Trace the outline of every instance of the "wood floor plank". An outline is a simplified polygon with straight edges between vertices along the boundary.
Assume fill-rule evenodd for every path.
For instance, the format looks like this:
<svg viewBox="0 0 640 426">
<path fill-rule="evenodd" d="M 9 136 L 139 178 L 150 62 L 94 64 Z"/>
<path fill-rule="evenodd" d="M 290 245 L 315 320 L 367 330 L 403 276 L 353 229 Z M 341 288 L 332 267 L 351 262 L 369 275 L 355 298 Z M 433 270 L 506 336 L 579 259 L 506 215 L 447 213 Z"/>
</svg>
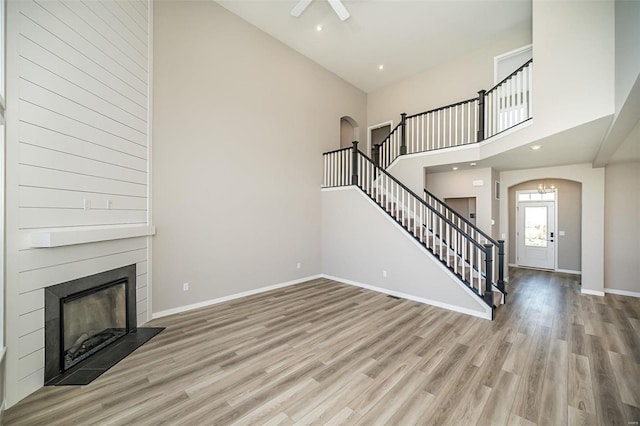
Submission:
<svg viewBox="0 0 640 426">
<path fill-rule="evenodd" d="M 505 425 L 510 417 L 512 405 L 519 385 L 520 377 L 512 373 L 503 370 L 499 372 L 496 386 L 492 389 L 477 424 L 482 425 Z"/>
<path fill-rule="evenodd" d="M 582 411 L 588 412 L 595 415 L 596 413 L 596 408 L 590 369 L 589 360 L 586 356 L 579 355 L 571 353 L 568 360 L 568 402 L 569 406 Z"/>
<path fill-rule="evenodd" d="M 609 359 L 615 378 L 620 394 L 620 399 L 623 403 L 640 408 L 640 367 L 630 357 L 609 351 Z"/>
<path fill-rule="evenodd" d="M 599 424 L 596 415 L 579 409 L 569 405 L 568 410 L 568 425 L 573 426 L 598 426 Z"/>
<path fill-rule="evenodd" d="M 487 321 L 323 279 L 316 280 L 154 320 L 149 325 L 167 328 L 87 387 L 45 387 L 4 412 L 4 425 L 33 425 L 105 424 L 122 425 L 335 424 L 552 425 L 626 425 L 639 417 L 640 300 L 623 296 L 602 297 L 581 295 L 578 276 L 511 268 L 507 303 L 496 310 L 496 321 Z"/>
<path fill-rule="evenodd" d="M 540 425 L 560 425 L 567 424 L 568 420 L 567 400 L 568 386 L 568 346 L 567 342 L 559 339 L 552 339 L 546 366 L 542 389 L 541 404 L 536 423 Z"/>
<path fill-rule="evenodd" d="M 587 338 L 590 352 L 589 357 L 592 379 L 594 386 L 594 393 L 597 397 L 595 401 L 596 403 L 598 419 L 601 424 L 621 424 L 626 423 L 625 415 L 612 367 L 610 364 L 608 354 L 604 347 L 600 337 L 589 335 Z"/>
</svg>

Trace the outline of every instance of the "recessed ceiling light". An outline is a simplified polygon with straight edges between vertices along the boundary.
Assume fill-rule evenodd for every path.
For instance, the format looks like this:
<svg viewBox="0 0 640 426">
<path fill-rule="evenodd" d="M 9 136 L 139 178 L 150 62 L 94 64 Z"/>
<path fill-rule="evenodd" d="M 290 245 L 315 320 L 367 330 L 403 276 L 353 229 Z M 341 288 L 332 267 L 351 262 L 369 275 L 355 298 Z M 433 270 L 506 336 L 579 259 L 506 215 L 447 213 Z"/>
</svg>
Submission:
<svg viewBox="0 0 640 426">
<path fill-rule="evenodd" d="M 452 170 L 456 171 L 457 169 L 458 171 L 458 167 L 452 167 Z"/>
<path fill-rule="evenodd" d="M 541 145 L 533 145 L 535 146 L 531 146 L 530 149 L 533 150 L 537 150 L 541 149 Z"/>
<path fill-rule="evenodd" d="M 380 71 L 384 70 L 384 65 L 382 64 L 381 63 L 378 67 L 378 68 Z"/>
<path fill-rule="evenodd" d="M 322 25 L 318 24 L 316 27 L 316 31 L 320 32 L 320 31 L 324 30 L 323 29 Z"/>
<path fill-rule="evenodd" d="M 477 164 L 474 162 L 473 162 L 469 164 L 471 167 L 475 167 Z"/>
</svg>

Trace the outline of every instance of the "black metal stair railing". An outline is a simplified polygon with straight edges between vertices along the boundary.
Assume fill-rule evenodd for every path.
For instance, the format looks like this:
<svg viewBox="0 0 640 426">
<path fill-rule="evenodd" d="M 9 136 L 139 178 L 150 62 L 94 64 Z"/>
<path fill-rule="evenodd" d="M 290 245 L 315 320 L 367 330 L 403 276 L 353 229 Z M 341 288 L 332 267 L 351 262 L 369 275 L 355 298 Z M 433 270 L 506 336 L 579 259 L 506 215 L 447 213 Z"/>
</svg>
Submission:
<svg viewBox="0 0 640 426">
<path fill-rule="evenodd" d="M 494 289 L 501 291 L 498 282 L 503 280 L 503 252 L 493 240 L 488 239 L 480 240 L 476 231 L 465 224 L 461 226 L 413 192 L 357 148 L 359 142 L 354 142 L 352 147 L 324 153 L 324 178 L 323 187 L 334 187 L 355 185 L 371 198 L 431 253 L 435 256 L 490 306 L 494 306 Z M 494 266 L 494 259 L 498 259 L 498 267 Z"/>
<path fill-rule="evenodd" d="M 372 148 L 372 157 L 377 165 L 385 169 L 397 158 L 403 155 L 461 146 L 476 143 L 497 135 L 532 118 L 532 82 L 533 60 L 529 60 L 515 71 L 489 90 L 480 90 L 477 97 L 434 109 L 411 115 L 402 112 L 400 122 L 380 144 L 375 144 Z"/>
</svg>

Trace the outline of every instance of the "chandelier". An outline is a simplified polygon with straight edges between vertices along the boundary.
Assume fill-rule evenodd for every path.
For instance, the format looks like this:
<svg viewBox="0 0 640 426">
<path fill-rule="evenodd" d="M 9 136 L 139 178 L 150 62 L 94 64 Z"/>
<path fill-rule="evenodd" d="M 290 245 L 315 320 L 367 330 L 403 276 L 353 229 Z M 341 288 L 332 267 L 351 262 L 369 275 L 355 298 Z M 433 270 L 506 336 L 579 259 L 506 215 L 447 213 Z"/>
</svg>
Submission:
<svg viewBox="0 0 640 426">
<path fill-rule="evenodd" d="M 549 193 L 555 191 L 556 188 L 554 184 L 550 184 L 548 188 L 545 182 L 543 182 L 538 185 L 538 192 L 541 194 Z"/>
</svg>

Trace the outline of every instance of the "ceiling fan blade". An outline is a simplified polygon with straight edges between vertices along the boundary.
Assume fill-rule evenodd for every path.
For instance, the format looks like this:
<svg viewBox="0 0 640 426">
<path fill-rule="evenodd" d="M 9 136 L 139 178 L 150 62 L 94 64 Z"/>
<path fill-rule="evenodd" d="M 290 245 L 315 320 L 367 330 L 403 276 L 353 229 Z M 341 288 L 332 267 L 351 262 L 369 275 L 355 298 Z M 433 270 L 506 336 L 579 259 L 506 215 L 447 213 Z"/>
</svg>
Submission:
<svg viewBox="0 0 640 426">
<path fill-rule="evenodd" d="M 350 17 L 350 14 L 342 3 L 341 0 L 328 0 L 329 3 L 336 13 L 342 22 L 343 21 L 344 21 Z"/>
<path fill-rule="evenodd" d="M 290 14 L 295 17 L 299 17 L 311 2 L 313 0 L 300 0 L 294 7 L 291 11 Z"/>
</svg>

